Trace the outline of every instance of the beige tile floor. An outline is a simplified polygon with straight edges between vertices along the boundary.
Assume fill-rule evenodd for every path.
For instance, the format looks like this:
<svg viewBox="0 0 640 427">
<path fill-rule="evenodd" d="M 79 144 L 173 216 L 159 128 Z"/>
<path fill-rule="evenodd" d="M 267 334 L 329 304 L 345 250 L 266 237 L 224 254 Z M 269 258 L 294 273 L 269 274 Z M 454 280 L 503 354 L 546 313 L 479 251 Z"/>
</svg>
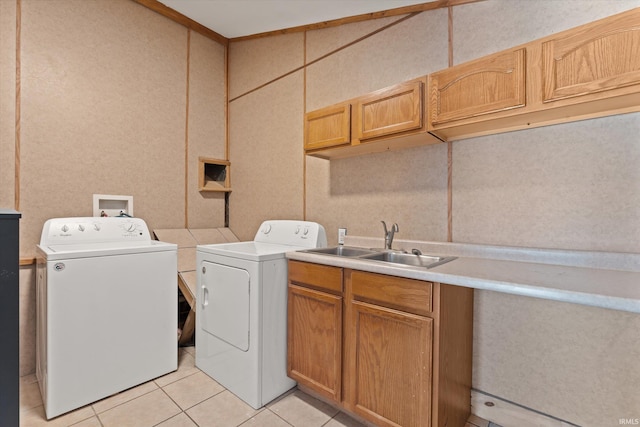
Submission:
<svg viewBox="0 0 640 427">
<path fill-rule="evenodd" d="M 195 427 L 292 427 L 362 427 L 362 424 L 324 403 L 296 389 L 288 393 L 260 410 L 255 410 L 195 367 L 194 347 L 185 347 L 179 349 L 179 366 L 177 371 L 47 421 L 35 374 L 21 378 L 20 398 L 21 416 L 20 427 L 54 426 L 59 427 Z M 466 427 L 486 427 L 488 423 L 472 417 Z"/>
</svg>

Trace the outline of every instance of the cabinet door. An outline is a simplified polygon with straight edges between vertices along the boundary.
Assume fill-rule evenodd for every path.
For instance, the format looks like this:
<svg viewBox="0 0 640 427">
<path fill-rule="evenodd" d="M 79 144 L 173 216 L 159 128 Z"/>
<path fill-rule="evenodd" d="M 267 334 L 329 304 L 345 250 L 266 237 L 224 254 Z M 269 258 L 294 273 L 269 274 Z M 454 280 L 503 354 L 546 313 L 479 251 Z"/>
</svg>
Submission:
<svg viewBox="0 0 640 427">
<path fill-rule="evenodd" d="M 354 106 L 354 139 L 365 140 L 377 137 L 392 135 L 398 133 L 423 128 L 423 81 L 413 81 L 400 84 L 374 92 L 358 99 Z"/>
<path fill-rule="evenodd" d="M 328 107 L 305 114 L 305 139 L 304 150 L 311 150 L 348 144 L 351 142 L 350 128 L 351 124 L 350 116 L 351 110 L 350 104 L 345 104 Z"/>
<path fill-rule="evenodd" d="M 288 347 L 287 372 L 290 377 L 325 397 L 337 402 L 341 401 L 342 373 L 342 297 L 321 292 L 290 284 L 288 294 Z"/>
<path fill-rule="evenodd" d="M 525 106 L 525 48 L 497 54 L 478 60 L 452 67 L 429 75 L 429 111 L 430 127 L 448 122 L 511 109 Z"/>
<path fill-rule="evenodd" d="M 574 31 L 565 32 L 562 36 L 543 43 L 544 102 L 546 102 L 640 84 L 640 8 L 624 14 L 615 16 L 590 25 L 584 26 Z"/>
<path fill-rule="evenodd" d="M 353 371 L 349 373 L 350 390 L 346 395 L 354 401 L 346 403 L 359 415 L 381 426 L 425 427 L 430 425 L 431 416 L 432 353 L 433 325 L 432 319 L 353 300 L 351 304 L 351 317 L 350 324 L 355 340 L 348 365 Z"/>
</svg>

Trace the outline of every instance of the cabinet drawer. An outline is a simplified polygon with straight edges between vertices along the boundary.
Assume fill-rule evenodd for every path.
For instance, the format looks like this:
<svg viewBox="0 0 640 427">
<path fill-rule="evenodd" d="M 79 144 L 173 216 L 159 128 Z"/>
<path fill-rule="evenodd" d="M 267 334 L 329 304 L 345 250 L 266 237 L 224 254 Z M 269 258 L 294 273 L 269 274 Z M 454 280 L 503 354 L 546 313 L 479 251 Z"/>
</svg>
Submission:
<svg viewBox="0 0 640 427">
<path fill-rule="evenodd" d="M 338 294 L 342 294 L 342 269 L 340 268 L 298 261 L 289 261 L 288 274 L 290 282 L 303 286 L 316 288 Z"/>
<path fill-rule="evenodd" d="M 353 299 L 369 302 L 415 314 L 422 315 L 426 315 L 432 311 L 432 299 L 433 283 L 419 280 L 396 277 L 358 271 L 350 271 Z"/>
</svg>

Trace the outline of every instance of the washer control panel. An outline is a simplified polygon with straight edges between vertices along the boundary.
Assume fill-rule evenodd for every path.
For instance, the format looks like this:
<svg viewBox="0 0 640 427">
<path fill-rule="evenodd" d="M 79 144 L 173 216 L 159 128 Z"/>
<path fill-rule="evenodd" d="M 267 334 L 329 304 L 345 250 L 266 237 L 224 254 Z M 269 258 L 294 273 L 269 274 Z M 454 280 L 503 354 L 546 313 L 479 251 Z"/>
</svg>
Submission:
<svg viewBox="0 0 640 427">
<path fill-rule="evenodd" d="M 269 220 L 262 223 L 255 236 L 254 241 L 286 245 L 291 245 L 311 248 L 322 247 L 326 247 L 327 243 L 326 234 L 323 226 L 315 222 L 290 220 Z"/>
<path fill-rule="evenodd" d="M 41 236 L 40 245 L 43 246 L 57 244 L 74 244 L 120 242 L 132 241 L 137 243 L 151 241 L 151 236 L 145 221 L 139 218 L 117 217 L 69 217 L 67 218 L 56 218 L 47 220 L 44 225 Z"/>
</svg>

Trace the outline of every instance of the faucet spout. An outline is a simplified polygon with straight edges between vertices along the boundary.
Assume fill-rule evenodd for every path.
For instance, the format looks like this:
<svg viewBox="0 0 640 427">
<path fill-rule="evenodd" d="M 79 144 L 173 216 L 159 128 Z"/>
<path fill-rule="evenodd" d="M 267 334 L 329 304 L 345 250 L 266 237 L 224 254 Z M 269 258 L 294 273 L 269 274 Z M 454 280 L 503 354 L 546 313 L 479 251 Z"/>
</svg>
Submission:
<svg viewBox="0 0 640 427">
<path fill-rule="evenodd" d="M 388 229 L 386 224 L 385 221 L 381 221 L 383 225 L 385 237 L 385 249 L 392 249 L 393 238 L 394 238 L 395 233 L 399 231 L 398 223 L 394 223 L 392 227 Z"/>
</svg>

